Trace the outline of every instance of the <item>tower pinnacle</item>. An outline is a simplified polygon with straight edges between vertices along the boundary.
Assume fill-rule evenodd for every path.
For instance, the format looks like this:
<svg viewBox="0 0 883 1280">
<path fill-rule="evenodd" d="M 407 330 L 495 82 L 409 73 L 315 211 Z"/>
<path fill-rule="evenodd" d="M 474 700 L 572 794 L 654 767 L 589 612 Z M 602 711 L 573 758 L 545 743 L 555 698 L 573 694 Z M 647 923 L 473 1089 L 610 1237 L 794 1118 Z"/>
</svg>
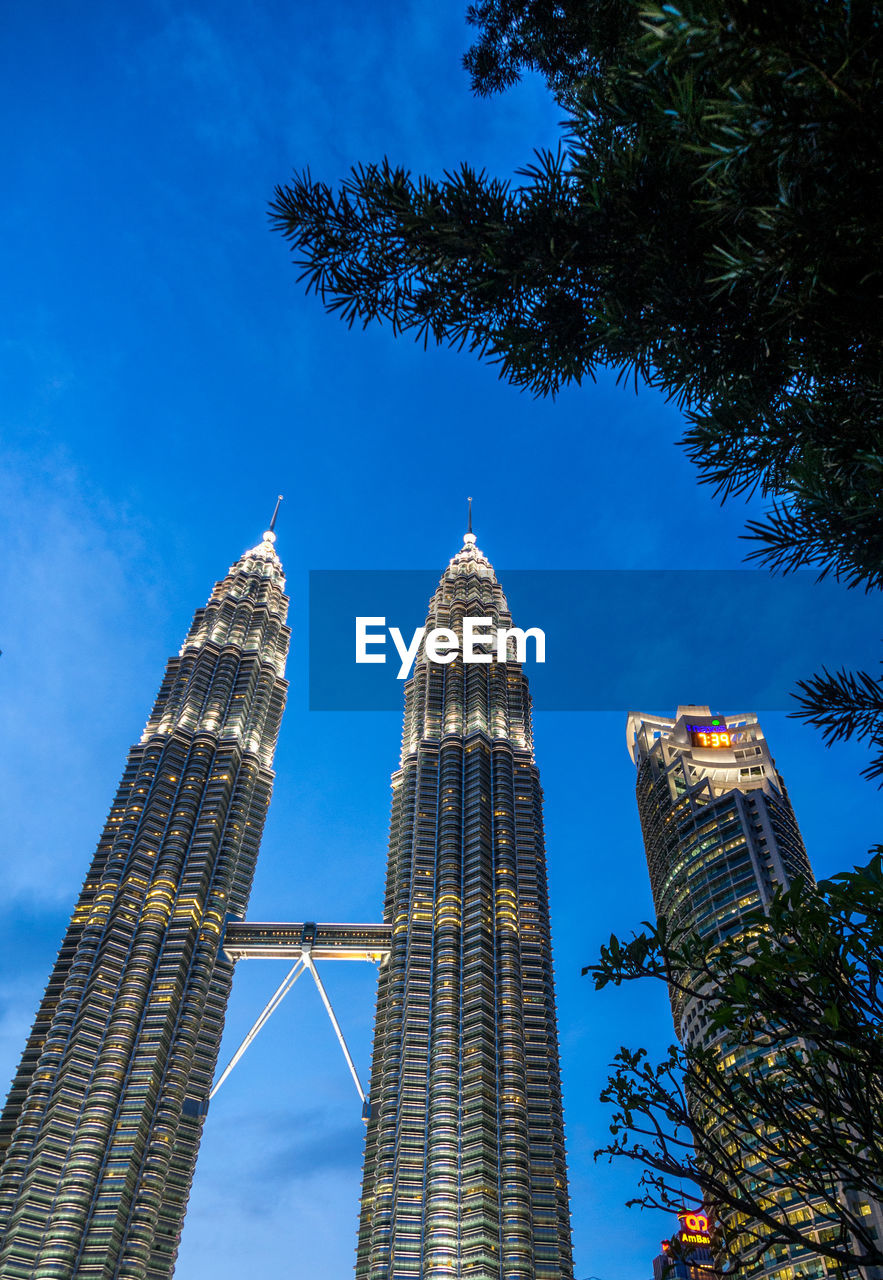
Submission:
<svg viewBox="0 0 883 1280">
<path fill-rule="evenodd" d="M 277 499 L 272 517 L 268 529 L 263 533 L 262 538 L 264 543 L 274 544 L 276 540 L 276 536 L 274 531 L 279 509 L 283 496 L 279 495 Z"/>
<path fill-rule="evenodd" d="M 472 498 L 468 496 L 468 527 L 467 532 L 464 536 L 464 545 L 472 546 L 476 544 L 476 539 L 472 529 Z"/>
</svg>

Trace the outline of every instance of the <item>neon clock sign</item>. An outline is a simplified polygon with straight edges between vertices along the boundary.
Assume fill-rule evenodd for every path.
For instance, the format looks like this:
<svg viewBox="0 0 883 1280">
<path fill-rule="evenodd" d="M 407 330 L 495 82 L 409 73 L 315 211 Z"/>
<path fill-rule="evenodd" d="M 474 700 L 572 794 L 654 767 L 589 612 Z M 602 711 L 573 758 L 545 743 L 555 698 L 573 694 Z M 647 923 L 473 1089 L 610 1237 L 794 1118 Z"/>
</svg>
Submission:
<svg viewBox="0 0 883 1280">
<path fill-rule="evenodd" d="M 720 719 L 713 719 L 707 724 L 687 724 L 686 728 L 689 734 L 691 745 L 705 749 L 727 749 L 747 740 L 747 734 L 729 730 L 724 720 Z"/>
</svg>

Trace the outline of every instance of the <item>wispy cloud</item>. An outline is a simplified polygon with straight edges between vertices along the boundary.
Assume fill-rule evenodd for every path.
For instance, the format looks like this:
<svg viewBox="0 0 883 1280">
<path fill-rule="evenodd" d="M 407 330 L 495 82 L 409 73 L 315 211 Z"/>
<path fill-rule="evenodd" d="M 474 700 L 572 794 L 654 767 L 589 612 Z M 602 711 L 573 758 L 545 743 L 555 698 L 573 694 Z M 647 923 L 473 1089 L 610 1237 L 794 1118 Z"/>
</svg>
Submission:
<svg viewBox="0 0 883 1280">
<path fill-rule="evenodd" d="M 3 794 L 38 799 L 7 807 L 3 836 L 7 847 L 0 874 L 6 902 L 22 898 L 49 904 L 68 900 L 83 874 L 121 768 L 124 746 L 119 740 L 120 719 L 130 718 L 133 738 L 144 712 L 144 694 L 137 684 L 141 667 L 148 668 L 149 652 L 137 629 L 137 610 L 131 565 L 142 559 L 142 537 L 128 525 L 124 507 L 113 508 L 90 488 L 64 451 L 49 449 L 39 460 L 10 456 L 0 477 L 3 557 L 0 563 L 0 592 L 7 608 L 0 622 L 0 682 L 3 686 L 0 731 L 8 748 L 0 765 Z M 143 582 L 143 609 L 150 611 L 155 587 L 149 579 Z M 40 806 L 38 780 L 44 778 L 48 804 Z"/>
</svg>

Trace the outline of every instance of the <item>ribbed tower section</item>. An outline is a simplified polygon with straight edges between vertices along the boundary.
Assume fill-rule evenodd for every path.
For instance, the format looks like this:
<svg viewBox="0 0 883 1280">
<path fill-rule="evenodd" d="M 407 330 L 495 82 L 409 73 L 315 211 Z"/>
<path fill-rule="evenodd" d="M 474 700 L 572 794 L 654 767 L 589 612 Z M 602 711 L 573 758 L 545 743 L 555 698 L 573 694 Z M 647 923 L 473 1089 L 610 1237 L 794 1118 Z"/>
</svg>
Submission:
<svg viewBox="0 0 883 1280">
<path fill-rule="evenodd" d="M 393 925 L 392 953 L 379 984 L 356 1275 L 361 1280 L 399 1280 L 403 1277 L 468 1277 L 472 1280 L 566 1280 L 573 1274 L 540 784 L 534 760 L 528 683 L 516 658 L 478 663 L 429 661 L 422 648 L 406 693 L 401 767 L 392 777 L 393 797 L 384 919 Z M 430 605 L 427 629 L 448 628 L 462 641 L 464 616 L 491 618 L 494 628 L 513 626 L 503 591 L 471 532 L 446 570 Z"/>
<path fill-rule="evenodd" d="M 284 667 L 289 642 L 282 568 L 269 530 L 259 545 L 241 557 L 198 612 L 178 657 L 171 658 L 145 732 L 129 754 L 125 772 L 59 954 L 0 1123 L 0 1274 L 4 1277 L 165 1280 L 173 1270 L 234 970 L 220 949 L 226 917 L 245 911 L 273 780 L 272 761 L 285 699 Z"/>
</svg>

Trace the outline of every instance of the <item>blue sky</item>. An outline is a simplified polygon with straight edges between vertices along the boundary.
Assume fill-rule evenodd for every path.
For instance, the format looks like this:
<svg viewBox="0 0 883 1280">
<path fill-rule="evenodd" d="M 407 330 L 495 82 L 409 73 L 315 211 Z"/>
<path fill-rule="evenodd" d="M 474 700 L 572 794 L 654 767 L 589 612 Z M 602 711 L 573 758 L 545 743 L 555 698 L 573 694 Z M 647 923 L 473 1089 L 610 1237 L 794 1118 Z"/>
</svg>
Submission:
<svg viewBox="0 0 883 1280">
<path fill-rule="evenodd" d="M 0 67 L 5 165 L 0 237 L 7 320 L 2 346 L 2 733 L 5 806 L 0 979 L 0 1073 L 10 1077 L 130 744 L 142 730 L 165 663 L 226 566 L 261 535 L 278 491 L 286 495 L 277 531 L 293 601 L 292 689 L 277 757 L 277 781 L 252 901 L 251 918 L 375 919 L 380 911 L 391 773 L 397 761 L 400 715 L 307 712 L 306 597 L 308 569 L 442 569 L 461 541 L 465 494 L 474 494 L 478 543 L 498 566 L 522 569 L 738 568 L 744 506 L 718 507 L 675 445 L 679 414 L 650 393 L 618 389 L 612 376 L 544 403 L 514 391 L 471 357 L 396 341 L 387 330 L 349 331 L 301 293 L 281 239 L 266 229 L 272 187 L 302 165 L 333 182 L 353 163 L 383 156 L 435 174 L 465 158 L 505 177 L 556 136 L 557 110 L 536 82 L 494 100 L 474 100 L 458 61 L 469 37 L 459 4 L 164 4 L 15 6 L 8 14 Z M 591 1161 L 608 1123 L 596 1097 L 620 1043 L 662 1048 L 672 1033 L 662 990 L 593 993 L 579 972 L 612 930 L 626 932 L 652 911 L 624 735 L 622 713 L 539 713 L 534 728 L 544 787 L 578 1278 L 645 1280 L 668 1219 L 623 1208 L 638 1173 Z M 321 1280 L 349 1274 L 353 1259 L 363 1131 L 357 1097 L 314 991 L 300 983 L 211 1107 L 177 1275 L 216 1280 L 295 1264 Z M 877 837 L 878 794 L 858 777 L 864 753 L 848 746 L 827 752 L 813 732 L 774 712 L 763 719 L 819 875 L 853 864 Z M 324 975 L 366 1077 L 375 985 L 369 966 L 339 966 Z M 275 964 L 241 964 L 229 1013 L 227 1055 L 282 976 Z M 632 621 L 647 636 L 647 664 L 665 661 L 650 615 Z"/>
</svg>

